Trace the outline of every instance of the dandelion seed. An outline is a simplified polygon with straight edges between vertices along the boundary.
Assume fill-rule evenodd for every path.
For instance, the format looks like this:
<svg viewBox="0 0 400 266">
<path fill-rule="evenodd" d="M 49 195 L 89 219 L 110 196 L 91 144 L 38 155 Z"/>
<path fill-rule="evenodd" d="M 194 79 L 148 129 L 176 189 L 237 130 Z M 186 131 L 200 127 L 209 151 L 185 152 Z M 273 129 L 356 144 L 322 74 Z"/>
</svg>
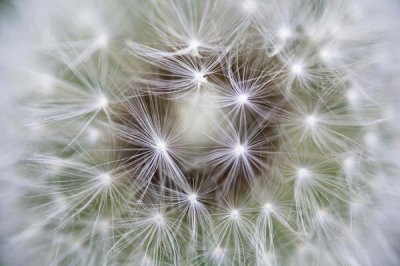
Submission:
<svg viewBox="0 0 400 266">
<path fill-rule="evenodd" d="M 189 44 L 188 48 L 192 50 L 194 50 L 198 49 L 199 45 L 200 47 L 200 42 L 195 39 L 194 39 L 190 41 Z"/>
<path fill-rule="evenodd" d="M 310 115 L 306 117 L 306 123 L 310 128 L 314 128 L 318 121 L 317 117 L 314 115 Z"/>
<path fill-rule="evenodd" d="M 93 144 L 94 143 L 99 139 L 100 134 L 99 130 L 93 127 L 89 127 L 87 130 L 87 137 L 89 142 Z"/>
<path fill-rule="evenodd" d="M 301 180 L 305 179 L 310 177 L 310 171 L 308 169 L 304 168 L 299 168 L 297 171 L 297 178 Z"/>
<path fill-rule="evenodd" d="M 240 214 L 238 210 L 235 209 L 231 211 L 230 215 L 231 219 L 236 220 L 240 217 Z"/>
<path fill-rule="evenodd" d="M 107 34 L 103 33 L 99 35 L 98 35 L 96 39 L 95 38 L 95 43 L 98 48 L 103 48 L 107 46 L 109 42 L 109 38 Z"/>
<path fill-rule="evenodd" d="M 53 88 L 55 84 L 55 78 L 49 75 L 41 74 L 43 75 L 39 75 L 36 77 L 36 81 L 41 92 L 47 94 L 53 91 Z"/>
<path fill-rule="evenodd" d="M 278 37 L 283 41 L 285 41 L 290 38 L 292 34 L 291 30 L 285 27 L 281 27 L 283 28 L 279 29 L 278 33 Z"/>
<path fill-rule="evenodd" d="M 243 156 L 246 152 L 246 147 L 240 144 L 238 145 L 234 148 L 234 151 L 235 155 L 239 157 L 239 156 Z"/>
<path fill-rule="evenodd" d="M 98 109 L 103 109 L 107 108 L 109 102 L 107 98 L 102 94 L 100 94 L 96 102 L 96 107 L 97 105 Z"/>
<path fill-rule="evenodd" d="M 156 150 L 162 153 L 165 153 L 167 151 L 167 147 L 166 143 L 162 141 L 158 141 L 155 146 Z"/>
<path fill-rule="evenodd" d="M 217 246 L 217 248 L 216 246 L 212 252 L 212 255 L 217 258 L 221 258 L 224 254 L 224 249 L 219 246 Z"/>
<path fill-rule="evenodd" d="M 322 48 L 320 52 L 319 53 L 319 54 L 323 60 L 328 61 L 332 58 L 332 53 L 329 49 L 325 48 L 323 50 Z"/>
<path fill-rule="evenodd" d="M 272 211 L 273 207 L 272 203 L 268 203 L 270 202 L 266 203 L 265 203 L 263 207 L 263 211 L 268 214 L 269 213 Z"/>
<path fill-rule="evenodd" d="M 199 55 L 199 53 L 198 49 L 200 45 L 200 42 L 195 39 L 194 39 L 189 42 L 188 47 L 187 49 L 190 50 L 192 55 L 196 57 L 200 56 Z"/>
<path fill-rule="evenodd" d="M 296 63 L 291 66 L 291 70 L 294 75 L 299 76 L 303 74 L 303 64 L 301 63 Z"/>
<path fill-rule="evenodd" d="M 111 176 L 107 173 L 103 173 L 105 174 L 100 175 L 99 179 L 100 179 L 101 184 L 107 187 L 111 185 L 112 184 L 112 180 Z"/>
<path fill-rule="evenodd" d="M 347 175 L 351 174 L 354 170 L 355 165 L 355 161 L 352 155 L 348 155 L 343 161 L 343 167 L 344 171 Z"/>
<path fill-rule="evenodd" d="M 248 102 L 248 95 L 246 94 L 241 94 L 237 96 L 237 102 L 241 105 L 247 104 Z"/>
<path fill-rule="evenodd" d="M 351 89 L 349 89 L 346 94 L 346 97 L 350 105 L 356 106 L 359 102 L 360 98 L 360 96 L 357 90 L 353 88 Z"/>
<path fill-rule="evenodd" d="M 158 225 L 163 225 L 165 221 L 165 220 L 164 216 L 160 213 L 156 213 L 158 214 L 155 214 L 154 219 L 153 217 L 154 222 Z"/>
<path fill-rule="evenodd" d="M 200 71 L 201 72 L 194 72 L 194 81 L 199 85 L 203 84 L 207 82 L 207 78 L 205 74 L 206 73 L 204 73 Z"/>
<path fill-rule="evenodd" d="M 196 193 L 192 193 L 187 196 L 189 201 L 190 201 L 191 204 L 194 204 L 198 202 L 197 199 L 197 195 Z"/>
<path fill-rule="evenodd" d="M 370 148 L 374 148 L 378 145 L 379 141 L 379 139 L 376 133 L 374 132 L 367 132 L 364 136 L 364 141 L 366 145 Z"/>
</svg>

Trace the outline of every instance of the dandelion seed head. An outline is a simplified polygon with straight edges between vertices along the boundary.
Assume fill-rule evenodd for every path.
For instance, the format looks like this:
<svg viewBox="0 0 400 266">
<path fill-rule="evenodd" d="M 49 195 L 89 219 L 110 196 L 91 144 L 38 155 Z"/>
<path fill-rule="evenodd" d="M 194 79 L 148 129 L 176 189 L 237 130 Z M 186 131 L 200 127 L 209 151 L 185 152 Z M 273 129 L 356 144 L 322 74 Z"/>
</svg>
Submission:
<svg viewBox="0 0 400 266">
<path fill-rule="evenodd" d="M 344 1 L 261 1 L 255 0 L 147 1 L 37 1 L 16 0 L 12 13 L 5 11 L 0 60 L 5 74 L 0 78 L 6 90 L 0 93 L 5 115 L 1 118 L 3 155 L 0 166 L 4 173 L 0 187 L 4 207 L 0 209 L 2 238 L 0 249 L 14 256 L 4 256 L 6 265 L 133 265 L 313 265 L 381 265 L 396 264 L 395 236 L 385 220 L 395 224 L 397 196 L 398 134 L 396 101 L 398 85 L 395 46 L 397 35 L 376 34 L 390 28 L 390 20 L 381 18 L 375 5 L 384 8 L 385 4 L 359 1 L 366 11 L 377 16 L 357 16 L 358 5 Z"/>
</svg>

